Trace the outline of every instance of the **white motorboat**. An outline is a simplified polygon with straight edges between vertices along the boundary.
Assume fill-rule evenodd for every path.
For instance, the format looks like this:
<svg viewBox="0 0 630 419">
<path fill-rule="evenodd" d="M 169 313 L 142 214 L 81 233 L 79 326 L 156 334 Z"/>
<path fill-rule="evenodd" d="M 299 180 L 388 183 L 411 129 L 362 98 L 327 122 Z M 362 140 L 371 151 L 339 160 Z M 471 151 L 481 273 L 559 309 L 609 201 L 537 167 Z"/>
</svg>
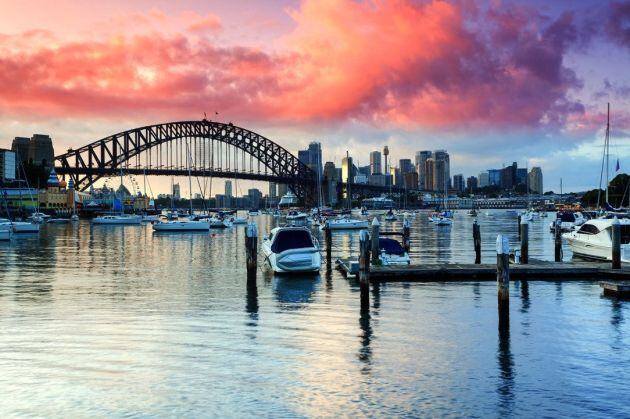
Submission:
<svg viewBox="0 0 630 419">
<path fill-rule="evenodd" d="M 6 225 L 2 224 L 1 226 L 0 224 L 0 241 L 7 241 L 11 239 L 13 233 L 13 229 L 8 225 Z"/>
<path fill-rule="evenodd" d="M 292 210 L 287 213 L 286 218 L 287 221 L 304 221 L 306 220 L 308 216 L 306 213 L 302 212 L 294 211 Z"/>
<path fill-rule="evenodd" d="M 324 229 L 327 225 L 329 229 L 334 230 L 364 229 L 367 229 L 369 224 L 368 220 L 362 220 L 343 217 L 341 218 L 329 219 L 324 222 L 320 227 L 320 229 Z"/>
<path fill-rule="evenodd" d="M 321 257 L 318 243 L 309 230 L 303 227 L 277 227 L 270 231 L 269 236 L 265 237 L 262 244 L 262 248 L 266 259 L 274 272 L 281 273 L 318 272 L 321 265 Z"/>
<path fill-rule="evenodd" d="M 288 208 L 296 205 L 300 202 L 299 201 L 297 197 L 293 192 L 289 191 L 279 200 L 278 207 L 282 208 L 283 207 Z"/>
<path fill-rule="evenodd" d="M 612 260 L 612 219 L 593 219 L 587 221 L 576 230 L 562 235 L 572 249 L 574 255 L 584 258 L 598 260 Z M 621 236 L 621 260 L 624 262 L 630 262 L 630 219 L 620 219 Z"/>
<path fill-rule="evenodd" d="M 216 217 L 211 217 L 207 219 L 210 228 L 228 228 L 232 226 L 232 224 L 229 220 L 223 219 Z"/>
<path fill-rule="evenodd" d="M 410 260 L 409 255 L 398 241 L 393 239 L 380 237 L 379 240 L 380 258 L 382 265 L 386 266 L 391 265 L 410 265 Z"/>
<path fill-rule="evenodd" d="M 256 216 L 260 215 L 260 211 L 257 209 L 251 209 L 248 211 L 248 215 L 251 216 Z"/>
<path fill-rule="evenodd" d="M 143 214 L 145 215 L 142 215 L 142 222 L 155 222 L 160 221 L 160 216 L 155 214 L 151 215 L 147 214 Z"/>
<path fill-rule="evenodd" d="M 41 224 L 42 223 L 46 221 L 46 219 L 50 218 L 50 216 L 49 215 L 38 212 L 35 212 L 29 217 L 33 223 Z"/>
<path fill-rule="evenodd" d="M 2 218 L 0 221 L 0 226 L 6 226 L 16 234 L 21 233 L 38 233 L 40 229 L 40 225 L 34 222 L 12 221 L 8 219 Z"/>
<path fill-rule="evenodd" d="M 230 217 L 229 221 L 230 221 L 232 225 L 246 224 L 247 222 L 247 218 L 234 215 L 235 216 Z"/>
<path fill-rule="evenodd" d="M 585 223 L 586 220 L 580 212 L 575 212 L 566 211 L 557 213 L 556 220 L 550 223 L 549 226 L 551 232 L 554 232 L 556 222 L 560 222 L 560 227 L 563 232 L 568 232 L 574 230 L 575 227 L 578 227 Z"/>
<path fill-rule="evenodd" d="M 530 222 L 532 221 L 533 217 L 532 213 L 529 211 L 524 211 L 520 214 L 521 220 L 521 221 Z"/>
<path fill-rule="evenodd" d="M 142 217 L 138 215 L 104 215 L 96 217 L 92 220 L 92 224 L 101 225 L 137 225 L 142 223 Z"/>
<path fill-rule="evenodd" d="M 152 225 L 154 231 L 197 231 L 209 231 L 210 227 L 210 223 L 207 221 L 177 220 L 171 220 L 158 223 Z"/>
<path fill-rule="evenodd" d="M 451 218 L 448 218 L 441 215 L 433 215 L 430 219 L 430 221 L 434 224 L 438 226 L 448 226 L 452 225 L 453 221 Z"/>
</svg>

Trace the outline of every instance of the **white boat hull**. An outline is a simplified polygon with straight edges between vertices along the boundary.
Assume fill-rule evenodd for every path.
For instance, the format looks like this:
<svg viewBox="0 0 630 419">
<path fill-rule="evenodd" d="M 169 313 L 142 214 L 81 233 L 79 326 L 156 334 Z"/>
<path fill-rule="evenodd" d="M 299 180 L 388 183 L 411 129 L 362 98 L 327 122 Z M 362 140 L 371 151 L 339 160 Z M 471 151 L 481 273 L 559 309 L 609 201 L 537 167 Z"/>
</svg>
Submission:
<svg viewBox="0 0 630 419">
<path fill-rule="evenodd" d="M 92 224 L 101 225 L 137 225 L 141 224 L 142 220 L 141 216 L 130 216 L 128 217 L 121 217 L 107 218 L 97 217 L 92 220 Z"/>
<path fill-rule="evenodd" d="M 17 234 L 22 233 L 38 233 L 40 229 L 40 225 L 35 223 L 27 222 L 14 222 L 10 223 L 6 223 L 13 232 Z"/>
<path fill-rule="evenodd" d="M 315 248 L 299 249 L 293 249 L 282 252 L 278 254 L 272 252 L 270 243 L 264 242 L 262 247 L 267 262 L 275 273 L 295 273 L 318 272 L 321 265 L 321 256 L 319 250 Z"/>
<path fill-rule="evenodd" d="M 0 241 L 6 241 L 10 240 L 12 235 L 12 231 L 8 229 L 0 229 Z"/>
<path fill-rule="evenodd" d="M 609 245 L 600 243 L 589 242 L 588 238 L 583 238 L 577 239 L 570 236 L 564 236 L 574 255 L 582 258 L 605 261 L 612 261 L 612 244 Z M 630 262 L 630 244 L 621 245 L 621 262 Z"/>
<path fill-rule="evenodd" d="M 206 221 L 169 221 L 165 222 L 157 223 L 152 226 L 154 231 L 169 231 L 173 232 L 176 231 L 180 232 L 191 231 L 209 231 L 210 227 L 210 223 Z"/>
<path fill-rule="evenodd" d="M 370 223 L 366 220 L 329 220 L 328 222 L 323 224 L 320 228 L 325 228 L 328 224 L 328 228 L 332 230 L 337 230 L 360 229 L 367 229 Z"/>
</svg>

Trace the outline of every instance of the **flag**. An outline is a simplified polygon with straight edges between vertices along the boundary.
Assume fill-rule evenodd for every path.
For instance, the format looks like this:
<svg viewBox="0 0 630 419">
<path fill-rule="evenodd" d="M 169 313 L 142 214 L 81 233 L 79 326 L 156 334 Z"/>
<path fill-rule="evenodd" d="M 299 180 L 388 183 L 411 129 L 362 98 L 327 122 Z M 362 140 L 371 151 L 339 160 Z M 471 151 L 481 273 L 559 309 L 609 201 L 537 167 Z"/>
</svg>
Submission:
<svg viewBox="0 0 630 419">
<path fill-rule="evenodd" d="M 619 159 L 617 159 L 615 172 L 619 171 L 620 169 Z"/>
</svg>

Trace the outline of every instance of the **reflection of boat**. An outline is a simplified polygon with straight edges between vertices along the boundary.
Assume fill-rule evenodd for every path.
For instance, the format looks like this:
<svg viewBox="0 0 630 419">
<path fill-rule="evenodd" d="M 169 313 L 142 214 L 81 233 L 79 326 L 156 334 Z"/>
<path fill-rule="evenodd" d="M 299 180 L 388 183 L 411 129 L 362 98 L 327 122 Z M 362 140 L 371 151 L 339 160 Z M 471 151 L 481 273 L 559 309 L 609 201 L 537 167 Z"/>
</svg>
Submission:
<svg viewBox="0 0 630 419">
<path fill-rule="evenodd" d="M 316 239 L 312 235 L 310 231 L 302 227 L 277 227 L 272 229 L 269 235 L 263 240 L 262 247 L 267 261 L 275 273 L 314 272 L 319 271 L 321 263 L 321 258 L 319 246 Z"/>
<path fill-rule="evenodd" d="M 130 225 L 141 224 L 142 220 L 141 216 L 135 215 L 104 215 L 96 217 L 92 220 L 92 224 L 111 225 Z"/>
<path fill-rule="evenodd" d="M 70 219 L 71 218 L 50 218 L 45 222 L 50 223 L 62 224 L 69 223 Z"/>
<path fill-rule="evenodd" d="M 572 250 L 574 255 L 589 259 L 604 260 L 612 260 L 612 219 L 594 219 L 585 222 L 580 228 L 575 231 L 563 234 L 563 239 L 564 237 Z M 630 262 L 630 219 L 620 219 L 621 240 L 621 260 L 624 262 Z"/>
<path fill-rule="evenodd" d="M 272 282 L 273 291 L 276 297 L 279 302 L 285 304 L 284 309 L 299 309 L 301 304 L 310 302 L 316 290 L 317 285 L 320 281 L 319 275 L 313 274 L 295 274 L 290 277 L 279 275 L 274 275 Z"/>
<path fill-rule="evenodd" d="M 410 264 L 410 259 L 408 254 L 397 240 L 386 238 L 379 238 L 380 259 L 383 265 L 406 265 Z"/>
<path fill-rule="evenodd" d="M 448 218 L 441 215 L 437 215 L 435 214 L 431 216 L 430 221 L 434 224 L 440 226 L 448 226 L 452 225 L 453 221 L 451 218 Z"/>
<path fill-rule="evenodd" d="M 369 224 L 367 220 L 361 220 L 342 217 L 343 218 L 330 219 L 323 223 L 320 228 L 322 229 L 326 227 L 326 224 L 332 230 L 360 229 L 367 229 Z"/>
</svg>

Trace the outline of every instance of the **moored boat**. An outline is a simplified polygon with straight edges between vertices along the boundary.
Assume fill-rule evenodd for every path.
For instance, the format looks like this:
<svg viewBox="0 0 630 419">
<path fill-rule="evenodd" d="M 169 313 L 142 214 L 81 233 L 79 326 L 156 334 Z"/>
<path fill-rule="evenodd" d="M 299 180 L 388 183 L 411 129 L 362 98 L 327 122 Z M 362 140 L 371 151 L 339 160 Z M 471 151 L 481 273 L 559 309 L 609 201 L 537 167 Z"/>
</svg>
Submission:
<svg viewBox="0 0 630 419">
<path fill-rule="evenodd" d="M 380 258 L 382 265 L 386 266 L 397 265 L 406 265 L 410 264 L 410 259 L 408 254 L 399 242 L 395 239 L 379 237 L 379 242 Z"/>
<path fill-rule="evenodd" d="M 362 220 L 343 217 L 339 217 L 341 218 L 329 219 L 322 223 L 319 229 L 324 229 L 327 225 L 329 229 L 334 230 L 359 229 L 367 229 L 369 224 L 367 220 Z"/>
<path fill-rule="evenodd" d="M 162 232 L 163 231 L 174 232 L 181 231 L 179 232 L 190 231 L 209 231 L 210 227 L 210 223 L 208 221 L 178 220 L 170 220 L 167 221 L 156 223 L 152 225 L 154 231 Z"/>
<path fill-rule="evenodd" d="M 92 224 L 101 225 L 137 225 L 142 223 L 142 217 L 137 215 L 124 215 L 104 215 L 96 217 L 92 220 Z"/>
<path fill-rule="evenodd" d="M 309 230 L 303 227 L 275 227 L 263 241 L 262 248 L 267 262 L 275 273 L 282 273 L 318 272 L 321 265 L 321 257 L 318 243 Z"/>
<path fill-rule="evenodd" d="M 612 219 L 593 219 L 587 221 L 573 232 L 566 233 L 562 236 L 567 242 L 574 254 L 579 257 L 596 260 L 612 260 Z M 621 261 L 626 262 L 630 262 L 630 219 L 619 219 L 621 234 Z"/>
</svg>

